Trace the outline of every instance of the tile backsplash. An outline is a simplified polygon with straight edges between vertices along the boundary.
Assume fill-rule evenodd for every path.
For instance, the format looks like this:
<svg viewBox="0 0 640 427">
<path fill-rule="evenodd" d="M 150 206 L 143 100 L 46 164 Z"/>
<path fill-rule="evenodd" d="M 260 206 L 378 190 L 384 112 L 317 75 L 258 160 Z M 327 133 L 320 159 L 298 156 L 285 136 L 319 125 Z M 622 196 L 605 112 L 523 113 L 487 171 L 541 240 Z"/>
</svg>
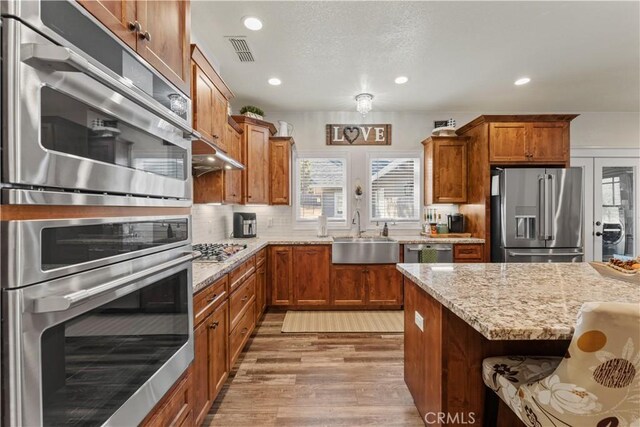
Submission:
<svg viewBox="0 0 640 427">
<path fill-rule="evenodd" d="M 212 242 L 229 238 L 233 230 L 233 212 L 252 212 L 257 214 L 257 229 L 259 237 L 279 237 L 295 235 L 296 237 L 315 236 L 316 232 L 315 223 L 309 225 L 309 228 L 303 228 L 295 224 L 291 206 L 262 206 L 258 205 L 248 206 L 236 205 L 238 206 L 218 205 L 194 204 L 192 209 L 193 229 L 193 243 Z M 403 235 L 416 233 L 420 230 L 417 226 L 411 230 L 390 224 L 390 235 L 396 234 Z M 458 212 L 457 205 L 433 205 L 445 219 L 448 213 Z M 345 228 L 330 230 L 330 234 L 335 235 L 349 234 L 349 230 Z M 368 232 L 378 233 L 380 228 L 370 225 Z"/>
<path fill-rule="evenodd" d="M 192 207 L 193 243 L 215 242 L 229 237 L 232 231 L 233 206 L 219 205 L 195 204 Z"/>
</svg>

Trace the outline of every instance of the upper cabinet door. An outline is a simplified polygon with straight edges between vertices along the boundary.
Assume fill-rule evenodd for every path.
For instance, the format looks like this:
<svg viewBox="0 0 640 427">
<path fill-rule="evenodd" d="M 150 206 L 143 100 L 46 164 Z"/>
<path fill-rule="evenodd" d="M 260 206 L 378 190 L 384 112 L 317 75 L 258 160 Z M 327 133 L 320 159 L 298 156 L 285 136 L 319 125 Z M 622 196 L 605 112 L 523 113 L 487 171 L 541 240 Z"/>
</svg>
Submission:
<svg viewBox="0 0 640 427">
<path fill-rule="evenodd" d="M 246 156 L 246 202 L 250 204 L 269 204 L 269 129 L 261 126 L 248 125 L 245 129 L 247 141 Z"/>
<path fill-rule="evenodd" d="M 434 173 L 434 203 L 465 203 L 467 200 L 467 140 L 445 140 L 443 141 L 436 141 L 434 145 L 434 159 L 433 163 Z"/>
<path fill-rule="evenodd" d="M 192 96 L 193 118 L 194 128 L 203 135 L 206 140 L 210 142 L 214 142 L 213 133 L 213 113 L 212 109 L 214 96 L 216 90 L 214 85 L 198 65 L 193 64 L 193 79 Z"/>
<path fill-rule="evenodd" d="M 526 140 L 526 133 L 527 123 L 506 122 L 504 123 L 491 123 L 489 130 L 489 150 L 490 162 L 497 163 L 524 162 L 528 160 L 528 156 Z"/>
<path fill-rule="evenodd" d="M 138 34 L 137 52 L 169 80 L 187 94 L 189 86 L 189 56 L 190 34 L 190 5 L 189 0 L 174 0 L 152 1 L 138 0 L 137 5 L 137 17 L 142 29 Z"/>
<path fill-rule="evenodd" d="M 78 3 L 82 6 L 106 27 L 110 30 L 125 43 L 135 50 L 137 38 L 136 25 L 136 2 L 131 0 L 78 0 Z"/>
<path fill-rule="evenodd" d="M 213 103 L 212 107 L 213 119 L 213 134 L 214 142 L 219 148 L 228 153 L 229 153 L 229 148 L 227 144 L 226 132 L 227 124 L 227 100 L 221 92 L 216 87 L 213 93 Z"/>
<path fill-rule="evenodd" d="M 541 122 L 539 123 L 531 123 L 529 132 L 528 145 L 528 151 L 531 161 L 545 163 L 564 163 L 568 161 L 569 157 L 569 122 Z"/>
<path fill-rule="evenodd" d="M 290 183 L 291 161 L 291 140 L 274 140 L 272 139 L 270 143 L 270 205 L 290 205 Z"/>
</svg>

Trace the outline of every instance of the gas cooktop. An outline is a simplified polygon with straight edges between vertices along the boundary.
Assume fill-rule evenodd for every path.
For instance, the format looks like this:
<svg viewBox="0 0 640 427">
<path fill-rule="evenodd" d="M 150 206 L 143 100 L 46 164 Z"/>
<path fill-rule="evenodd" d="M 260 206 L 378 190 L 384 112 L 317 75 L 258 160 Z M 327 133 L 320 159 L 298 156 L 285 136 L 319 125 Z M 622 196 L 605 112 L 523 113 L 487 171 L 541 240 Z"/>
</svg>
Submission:
<svg viewBox="0 0 640 427">
<path fill-rule="evenodd" d="M 196 262 L 205 262 L 216 263 L 223 262 L 234 256 L 239 252 L 247 248 L 247 244 L 238 244 L 205 243 L 201 244 L 193 244 L 193 250 L 201 252 L 202 256 L 194 261 Z"/>
</svg>

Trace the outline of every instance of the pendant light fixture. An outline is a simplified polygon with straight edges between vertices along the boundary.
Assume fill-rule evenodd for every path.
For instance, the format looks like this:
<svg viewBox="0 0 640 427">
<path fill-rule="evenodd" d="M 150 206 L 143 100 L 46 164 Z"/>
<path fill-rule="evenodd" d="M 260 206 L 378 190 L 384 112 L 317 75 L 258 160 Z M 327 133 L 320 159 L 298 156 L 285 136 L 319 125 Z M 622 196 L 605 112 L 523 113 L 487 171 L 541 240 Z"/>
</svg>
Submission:
<svg viewBox="0 0 640 427">
<path fill-rule="evenodd" d="M 373 95 L 368 93 L 362 93 L 355 96 L 356 106 L 357 111 L 364 117 L 372 109 L 372 105 Z"/>
</svg>

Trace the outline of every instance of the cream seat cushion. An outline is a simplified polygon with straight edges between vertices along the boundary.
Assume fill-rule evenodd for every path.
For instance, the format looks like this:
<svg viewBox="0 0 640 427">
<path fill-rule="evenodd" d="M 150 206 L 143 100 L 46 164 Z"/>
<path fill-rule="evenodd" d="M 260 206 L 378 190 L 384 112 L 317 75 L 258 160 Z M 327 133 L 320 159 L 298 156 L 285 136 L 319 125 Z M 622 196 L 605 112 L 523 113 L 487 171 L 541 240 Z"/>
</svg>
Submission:
<svg viewBox="0 0 640 427">
<path fill-rule="evenodd" d="M 483 377 L 485 384 L 497 393 L 526 425 L 534 427 L 552 426 L 640 427 L 640 303 L 585 303 L 579 313 L 574 335 L 564 358 L 527 357 L 494 357 L 483 360 Z"/>
</svg>

